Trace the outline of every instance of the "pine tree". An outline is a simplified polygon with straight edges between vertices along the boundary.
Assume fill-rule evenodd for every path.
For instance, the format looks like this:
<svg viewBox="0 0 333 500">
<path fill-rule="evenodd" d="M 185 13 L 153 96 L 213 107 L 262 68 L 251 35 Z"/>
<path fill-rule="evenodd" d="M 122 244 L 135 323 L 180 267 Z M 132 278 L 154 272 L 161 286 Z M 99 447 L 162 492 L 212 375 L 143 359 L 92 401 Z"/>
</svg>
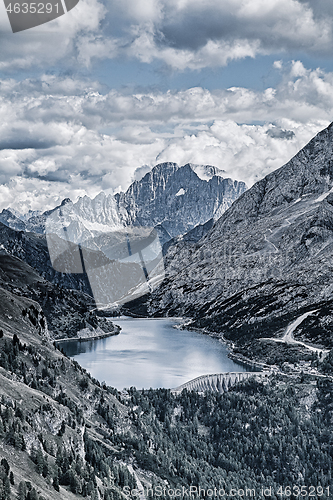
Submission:
<svg viewBox="0 0 333 500">
<path fill-rule="evenodd" d="M 53 479 L 53 487 L 58 493 L 59 491 L 59 479 L 58 475 L 55 475 Z"/>
<path fill-rule="evenodd" d="M 97 488 L 95 488 L 92 492 L 91 496 L 91 500 L 101 500 L 99 492 Z"/>
<path fill-rule="evenodd" d="M 37 492 L 34 487 L 32 490 L 28 492 L 27 499 L 28 500 L 39 500 Z"/>
<path fill-rule="evenodd" d="M 6 474 L 8 476 L 10 469 L 10 467 L 7 460 L 4 457 L 1 461 L 1 466 L 3 467 Z"/>
<path fill-rule="evenodd" d="M 45 460 L 43 454 L 41 450 L 37 450 L 35 460 L 36 466 L 36 470 L 38 474 L 42 474 L 45 462 Z"/>
<path fill-rule="evenodd" d="M 19 484 L 18 489 L 17 500 L 26 500 L 27 493 L 27 489 L 25 481 L 21 481 Z"/>
<path fill-rule="evenodd" d="M 4 491 L 3 498 L 5 500 L 10 500 L 10 484 L 9 480 L 7 476 L 5 476 L 5 478 L 3 480 L 3 487 Z"/>
</svg>

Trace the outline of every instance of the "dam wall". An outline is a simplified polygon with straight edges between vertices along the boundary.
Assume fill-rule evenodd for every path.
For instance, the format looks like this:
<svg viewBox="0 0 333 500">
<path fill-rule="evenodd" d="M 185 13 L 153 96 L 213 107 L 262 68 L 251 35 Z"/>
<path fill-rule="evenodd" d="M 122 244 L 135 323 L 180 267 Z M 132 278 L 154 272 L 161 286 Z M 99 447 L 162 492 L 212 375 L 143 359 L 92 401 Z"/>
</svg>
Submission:
<svg viewBox="0 0 333 500">
<path fill-rule="evenodd" d="M 213 374 L 200 376 L 183 384 L 177 388 L 170 390 L 174 394 L 179 394 L 182 390 L 186 389 L 189 391 L 194 390 L 200 392 L 210 391 L 222 393 L 228 391 L 230 387 L 239 382 L 253 377 L 262 379 L 268 376 L 268 373 L 260 372 L 230 372 L 228 373 Z"/>
</svg>

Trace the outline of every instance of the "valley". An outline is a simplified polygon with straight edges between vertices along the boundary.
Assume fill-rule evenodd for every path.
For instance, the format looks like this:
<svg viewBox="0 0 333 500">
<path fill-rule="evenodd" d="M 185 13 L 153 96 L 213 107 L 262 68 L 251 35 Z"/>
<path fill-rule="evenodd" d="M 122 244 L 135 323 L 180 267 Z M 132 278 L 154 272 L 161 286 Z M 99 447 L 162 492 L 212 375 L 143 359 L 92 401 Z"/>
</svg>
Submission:
<svg viewBox="0 0 333 500">
<path fill-rule="evenodd" d="M 315 484 L 315 498 L 331 499 L 333 452 L 333 298 L 331 257 L 333 246 L 333 125 L 321 132 L 288 163 L 247 189 L 242 183 L 223 178 L 221 172 L 209 166 L 161 164 L 116 197 L 81 198 L 76 204 L 67 199 L 52 211 L 32 215 L 29 224 L 9 210 L 2 213 L 0 235 L 0 500 L 43 500 L 85 498 L 92 500 L 127 500 L 125 487 L 132 489 L 152 489 L 145 499 L 157 499 L 156 487 L 217 487 L 229 492 L 233 488 L 272 489 L 271 499 L 277 500 L 279 488 L 291 485 L 308 489 Z M 113 259 L 109 248 L 118 250 L 120 262 L 99 286 L 121 290 L 120 276 L 127 270 L 145 269 L 144 278 L 148 284 L 158 259 L 151 259 L 151 268 L 142 265 L 143 238 L 135 240 L 141 260 L 132 258 L 128 235 L 140 225 L 155 230 L 162 242 L 158 250 L 163 266 L 154 287 L 136 287 L 122 289 L 117 305 L 96 301 L 83 258 L 89 254 L 98 279 Z M 66 272 L 54 269 L 48 246 L 48 234 L 64 235 Z M 126 228 L 111 245 L 109 238 L 120 224 Z M 64 338 L 68 339 L 66 355 L 56 346 Z M 172 318 L 180 318 L 184 326 L 171 330 Z M 133 364 L 127 354 L 135 351 L 139 363 Z M 133 336 L 127 334 L 125 321 L 133 325 Z M 261 373 L 248 373 L 247 363 Z M 151 324 L 159 325 L 159 334 L 149 328 Z M 113 334 L 103 339 L 91 341 L 93 337 Z M 192 359 L 185 357 L 192 350 Z"/>
</svg>

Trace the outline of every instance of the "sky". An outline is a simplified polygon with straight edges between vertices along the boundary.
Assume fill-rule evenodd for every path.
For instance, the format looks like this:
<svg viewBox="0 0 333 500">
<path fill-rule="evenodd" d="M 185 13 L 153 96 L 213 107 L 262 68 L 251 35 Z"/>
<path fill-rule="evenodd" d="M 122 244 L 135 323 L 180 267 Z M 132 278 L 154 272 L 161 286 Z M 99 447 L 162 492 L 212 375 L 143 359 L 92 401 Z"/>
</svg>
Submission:
<svg viewBox="0 0 333 500">
<path fill-rule="evenodd" d="M 133 179 L 139 179 L 156 164 L 166 161 L 214 165 L 225 171 L 225 176 L 244 181 L 250 186 L 268 173 L 283 165 L 316 134 L 333 120 L 333 1 L 326 0 L 80 0 L 77 6 L 64 15 L 44 25 L 17 33 L 12 33 L 4 4 L 0 5 L 0 209 L 11 207 L 23 213 L 29 210 L 47 210 L 68 197 L 74 200 L 86 194 L 93 198 L 103 189 L 107 194 L 127 189 Z"/>
</svg>

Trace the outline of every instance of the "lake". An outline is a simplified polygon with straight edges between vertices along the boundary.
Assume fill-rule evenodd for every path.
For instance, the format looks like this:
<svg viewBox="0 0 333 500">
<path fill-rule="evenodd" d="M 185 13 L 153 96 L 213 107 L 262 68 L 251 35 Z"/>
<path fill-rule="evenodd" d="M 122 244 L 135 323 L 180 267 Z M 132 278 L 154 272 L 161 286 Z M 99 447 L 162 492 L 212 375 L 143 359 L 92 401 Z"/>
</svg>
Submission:
<svg viewBox="0 0 333 500">
<path fill-rule="evenodd" d="M 121 318 L 114 318 L 114 323 L 119 325 L 122 329 L 119 335 L 97 340 L 78 342 L 78 341 L 59 343 L 69 357 L 73 358 L 93 376 L 100 381 L 119 390 L 133 386 L 139 389 L 146 388 L 174 388 L 200 375 L 228 372 L 235 372 L 246 371 L 245 367 L 236 363 L 227 357 L 229 351 L 225 344 L 207 335 L 188 330 L 180 330 L 173 327 L 183 321 L 175 318 L 151 319 Z"/>
</svg>

